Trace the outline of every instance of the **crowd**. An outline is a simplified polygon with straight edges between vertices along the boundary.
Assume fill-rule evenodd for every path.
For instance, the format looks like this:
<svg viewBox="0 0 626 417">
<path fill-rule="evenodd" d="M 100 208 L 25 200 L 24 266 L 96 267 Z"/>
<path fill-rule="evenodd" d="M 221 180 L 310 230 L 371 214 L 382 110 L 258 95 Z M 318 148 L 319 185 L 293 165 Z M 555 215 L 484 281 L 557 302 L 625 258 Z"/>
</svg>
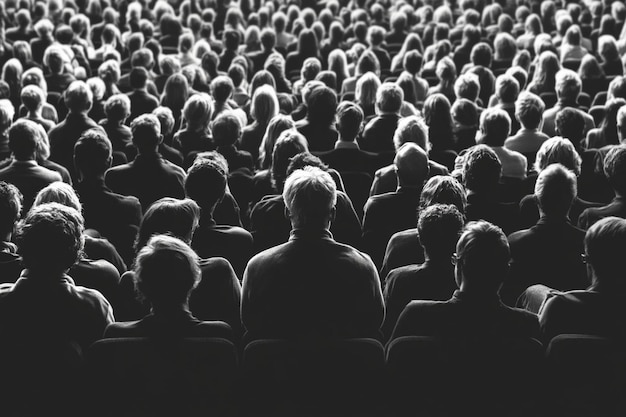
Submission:
<svg viewBox="0 0 626 417">
<path fill-rule="evenodd" d="M 0 339 L 5 340 L 71 340 L 86 351 L 97 339 L 127 337 L 220 337 L 242 346 L 259 339 L 313 340 L 371 338 L 386 344 L 404 336 L 534 338 L 547 346 L 555 336 L 574 333 L 626 341 L 626 286 L 622 258 L 626 249 L 626 6 L 620 0 L 331 0 L 323 1 L 239 0 L 7 0 L 0 2 Z"/>
</svg>

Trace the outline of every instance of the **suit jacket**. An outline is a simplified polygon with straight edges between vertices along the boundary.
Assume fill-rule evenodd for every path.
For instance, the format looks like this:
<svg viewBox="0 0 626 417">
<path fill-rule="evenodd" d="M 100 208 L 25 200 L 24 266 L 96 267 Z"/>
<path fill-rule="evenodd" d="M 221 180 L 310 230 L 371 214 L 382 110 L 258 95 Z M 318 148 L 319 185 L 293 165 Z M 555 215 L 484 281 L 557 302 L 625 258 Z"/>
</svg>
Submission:
<svg viewBox="0 0 626 417">
<path fill-rule="evenodd" d="M 139 115 L 147 113 L 151 113 L 155 108 L 159 106 L 159 102 L 156 97 L 144 90 L 135 90 L 128 94 L 131 104 L 131 113 L 128 119 L 127 123 L 129 124 Z"/>
<path fill-rule="evenodd" d="M 395 166 L 391 164 L 376 171 L 370 192 L 371 196 L 395 191 L 398 186 L 397 175 L 395 170 Z M 429 178 L 438 175 L 449 175 L 449 171 L 446 167 L 431 160 L 429 160 Z"/>
<path fill-rule="evenodd" d="M 417 228 L 411 228 L 393 234 L 387 244 L 380 272 L 381 282 L 385 284 L 386 278 L 391 271 L 397 268 L 409 265 L 417 264 L 421 264 L 425 261 L 424 252 L 419 240 Z"/>
<path fill-rule="evenodd" d="M 83 212 L 86 228 L 96 230 L 113 244 L 127 264 L 131 263 L 134 253 L 133 246 L 142 216 L 142 209 L 139 200 L 135 197 L 116 194 L 107 187 L 102 179 L 87 179 L 79 183 L 75 187 L 83 205 Z"/>
<path fill-rule="evenodd" d="M 23 213 L 27 213 L 33 203 L 37 193 L 51 183 L 58 181 L 62 181 L 61 175 L 56 172 L 43 167 L 39 165 L 34 161 L 18 161 L 14 160 L 6 167 L 0 170 L 0 180 L 13 184 L 19 189 L 23 196 Z"/>
<path fill-rule="evenodd" d="M 253 254 L 253 239 L 251 233 L 240 227 L 224 225 L 217 225 L 214 219 L 210 215 L 201 217 L 199 226 L 195 231 L 191 245 L 195 252 L 202 258 L 219 257 L 224 257 L 229 261 L 238 277 L 241 279 L 247 263 Z"/>
<path fill-rule="evenodd" d="M 551 137 L 556 135 L 555 129 L 556 127 L 555 122 L 557 113 L 567 107 L 571 107 L 577 109 L 579 105 L 575 104 L 571 106 L 559 102 L 553 107 L 544 111 L 543 118 L 543 123 L 542 132 Z M 579 112 L 583 115 L 585 122 L 585 126 L 583 134 L 585 138 L 587 134 L 591 129 L 595 128 L 595 123 L 593 119 L 589 114 L 579 110 Z"/>
<path fill-rule="evenodd" d="M 253 207 L 250 217 L 250 230 L 254 239 L 255 253 L 286 242 L 289 238 L 291 231 L 291 222 L 285 215 L 285 205 L 282 195 L 268 195 Z M 344 192 L 337 192 L 336 216 L 330 227 L 330 231 L 336 241 L 356 247 L 361 241 L 361 228 L 359 219 L 350 200 Z"/>
<path fill-rule="evenodd" d="M 383 333 L 386 339 L 390 337 L 400 315 L 411 300 L 426 300 L 443 301 L 448 300 L 457 289 L 454 273 L 454 267 L 448 258 L 441 260 L 426 260 L 423 264 L 403 266 L 391 271 L 386 280 L 384 295 L 386 310 L 385 319 L 382 328 Z"/>
<path fill-rule="evenodd" d="M 98 291 L 75 285 L 73 279 L 66 275 L 42 279 L 29 277 L 26 269 L 14 284 L 0 284 L 0 334 L 3 340 L 31 340 L 35 341 L 48 340 L 71 341 L 77 342 L 83 349 L 88 348 L 92 343 L 101 338 L 107 325 L 114 321 L 112 309 L 108 302 Z"/>
<path fill-rule="evenodd" d="M 395 148 L 393 142 L 393 138 L 400 116 L 397 114 L 381 114 L 369 121 L 363 130 L 361 139 L 359 140 L 359 144 L 362 150 L 376 153 L 387 152 L 394 152 Z"/>
<path fill-rule="evenodd" d="M 394 233 L 414 227 L 417 223 L 417 208 L 419 203 L 421 188 L 400 187 L 397 192 L 386 193 L 370 197 L 364 207 L 363 226 L 363 249 L 370 255 L 377 266 L 382 264 L 385 249 L 389 240 Z"/>
<path fill-rule="evenodd" d="M 144 211 L 155 201 L 164 197 L 171 197 L 181 199 L 185 197 L 184 183 L 186 175 L 184 171 L 179 167 L 163 159 L 159 153 L 152 155 L 138 155 L 132 162 L 111 168 L 105 173 L 105 184 L 115 193 L 134 196 L 138 198 Z"/>
<path fill-rule="evenodd" d="M 251 259 L 244 275 L 241 316 L 247 335 L 246 340 L 265 338 L 297 339 L 304 338 L 323 338 L 378 337 L 384 314 L 384 306 L 377 272 L 370 258 L 352 247 L 335 242 L 327 230 L 312 231 L 295 229 L 288 242 L 260 253 Z"/>
<path fill-rule="evenodd" d="M 583 229 L 587 229 L 600 219 L 611 216 L 626 218 L 626 202 L 623 197 L 615 197 L 610 204 L 600 207 L 585 209 L 580 215 L 578 221 L 578 226 Z"/>
<path fill-rule="evenodd" d="M 223 338 L 234 342 L 233 332 L 228 324 L 218 321 L 202 321 L 193 316 L 189 311 L 183 310 L 167 314 L 159 313 L 150 313 L 140 320 L 136 321 L 111 323 L 105 330 L 103 338 L 138 337 L 161 338 L 165 339 L 188 338 Z"/>
<path fill-rule="evenodd" d="M 519 216 L 519 206 L 515 203 L 502 203 L 495 200 L 493 194 L 486 196 L 474 194 L 467 195 L 466 218 L 467 221 L 486 220 L 502 228 L 506 235 L 518 230 Z"/>
<path fill-rule="evenodd" d="M 58 163 L 65 167 L 70 173 L 74 181 L 76 181 L 76 173 L 73 162 L 74 146 L 84 131 L 95 128 L 103 130 L 95 121 L 83 114 L 79 114 L 69 113 L 66 118 L 49 132 L 50 150 L 50 160 Z"/>
<path fill-rule="evenodd" d="M 306 119 L 303 121 L 298 123 L 297 130 L 307 139 L 310 152 L 322 152 L 334 149 L 335 144 L 338 139 L 339 135 L 337 131 L 334 127 L 325 126 L 321 126 Z"/>
<path fill-rule="evenodd" d="M 534 194 L 526 195 L 520 202 L 520 221 L 519 226 L 523 228 L 528 228 L 534 225 L 540 219 L 540 214 Z M 580 214 L 588 208 L 595 207 L 601 207 L 602 203 L 595 203 L 586 201 L 576 197 L 575 198 L 570 208 L 568 217 L 571 223 L 577 225 Z"/>
<path fill-rule="evenodd" d="M 530 286 L 534 284 L 541 284 L 562 291 L 588 288 L 589 282 L 585 265 L 582 261 L 581 255 L 584 251 L 584 242 L 585 232 L 573 226 L 569 222 L 562 220 L 550 220 L 542 217 L 532 228 L 513 233 L 508 237 L 512 259 L 509 276 L 505 281 L 500 292 L 503 302 L 509 305 L 515 305 L 517 298 Z"/>
<path fill-rule="evenodd" d="M 495 338 L 499 339 L 522 338 L 539 338 L 539 325 L 537 316 L 527 311 L 504 305 L 496 295 L 489 296 L 475 295 L 457 290 L 448 301 L 411 301 L 402 312 L 392 333 L 391 340 L 405 336 L 429 336 L 456 339 L 464 339 Z"/>
<path fill-rule="evenodd" d="M 380 166 L 380 160 L 377 154 L 370 152 L 364 151 L 355 146 L 350 148 L 338 147 L 329 151 L 316 153 L 316 155 L 332 168 L 340 172 L 364 172 L 373 175 Z"/>
</svg>

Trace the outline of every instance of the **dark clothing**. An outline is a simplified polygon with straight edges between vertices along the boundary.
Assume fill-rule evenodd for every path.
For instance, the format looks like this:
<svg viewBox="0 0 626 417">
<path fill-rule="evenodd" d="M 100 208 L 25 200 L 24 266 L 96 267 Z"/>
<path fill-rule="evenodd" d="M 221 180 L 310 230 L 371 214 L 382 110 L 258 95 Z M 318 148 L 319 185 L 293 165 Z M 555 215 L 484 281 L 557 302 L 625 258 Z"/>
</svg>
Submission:
<svg viewBox="0 0 626 417">
<path fill-rule="evenodd" d="M 394 269 L 404 266 L 423 263 L 425 260 L 423 249 L 419 241 L 418 232 L 415 227 L 410 229 L 398 232 L 392 235 L 387 245 L 382 265 L 380 271 L 381 281 L 384 285 L 387 275 Z"/>
<path fill-rule="evenodd" d="M 241 317 L 247 333 L 247 340 L 262 338 L 296 339 L 303 338 L 323 338 L 340 339 L 352 337 L 378 337 L 384 314 L 384 306 L 377 271 L 368 256 L 349 246 L 335 242 L 329 231 L 293 230 L 288 242 L 260 253 L 251 259 L 244 275 Z"/>
<path fill-rule="evenodd" d="M 109 169 L 105 175 L 105 184 L 115 193 L 134 196 L 138 198 L 144 211 L 154 202 L 162 197 L 185 198 L 185 192 L 184 185 L 186 173 L 179 167 L 163 159 L 160 154 L 149 155 L 138 155 L 132 162 Z"/>
<path fill-rule="evenodd" d="M 159 102 L 157 98 L 144 90 L 135 90 L 128 94 L 130 100 L 131 106 L 131 112 L 129 117 L 127 121 L 129 124 L 137 117 L 142 114 L 150 114 L 153 110 L 159 106 Z"/>
<path fill-rule="evenodd" d="M 21 261 L 21 257 L 17 254 L 17 246 L 10 242 L 0 242 L 0 284 L 15 282 L 20 275 L 23 268 Z"/>
<path fill-rule="evenodd" d="M 512 260 L 508 278 L 506 279 L 500 292 L 503 302 L 511 306 L 515 305 L 517 298 L 530 286 L 534 284 L 542 284 L 563 291 L 588 288 L 589 282 L 585 265 L 582 261 L 581 256 L 584 251 L 584 242 L 585 232 L 573 226 L 564 220 L 558 220 L 552 221 L 542 217 L 532 228 L 513 233 L 508 237 Z"/>
<path fill-rule="evenodd" d="M 79 138 L 85 131 L 95 128 L 103 130 L 98 124 L 84 114 L 69 113 L 66 118 L 49 132 L 50 150 L 50 160 L 59 163 L 69 171 L 75 182 L 77 178 L 73 160 L 74 151 L 74 147 Z"/>
<path fill-rule="evenodd" d="M 61 174 L 38 165 L 35 161 L 21 161 L 13 160 L 9 165 L 0 170 L 0 180 L 13 184 L 19 189 L 23 196 L 23 213 L 26 213 L 31 207 L 38 192 L 50 184 L 57 181 L 62 181 Z"/>
<path fill-rule="evenodd" d="M 357 148 L 337 148 L 332 150 L 324 152 L 316 153 L 316 155 L 332 168 L 340 172 L 364 172 L 373 175 L 380 165 L 378 156 L 374 153 L 364 151 Z"/>
<path fill-rule="evenodd" d="M 479 195 L 471 193 L 467 196 L 466 217 L 466 221 L 486 220 L 502 228 L 506 235 L 518 230 L 519 214 L 519 206 L 515 203 L 501 203 L 494 199 L 495 193 L 489 193 L 489 195 Z"/>
<path fill-rule="evenodd" d="M 626 218 L 626 202 L 623 197 L 615 197 L 611 203 L 602 207 L 592 208 L 587 209 L 580 214 L 578 221 L 578 226 L 582 229 L 587 229 L 600 219 L 611 216 L 614 216 L 622 218 Z"/>
<path fill-rule="evenodd" d="M 449 258 L 438 260 L 428 260 L 422 264 L 405 266 L 392 270 L 387 277 L 384 292 L 386 311 L 385 319 L 382 328 L 383 333 L 386 339 L 390 337 L 400 315 L 411 300 L 424 300 L 443 301 L 448 300 L 457 289 L 454 273 L 454 268 Z"/>
<path fill-rule="evenodd" d="M 246 151 L 250 153 L 255 163 L 255 167 L 257 165 L 259 157 L 259 149 L 264 135 L 267 127 L 267 125 L 263 125 L 255 122 L 251 125 L 245 127 L 243 131 L 242 136 L 240 140 L 239 149 Z M 271 158 L 271 155 L 268 156 Z"/>
<path fill-rule="evenodd" d="M 183 129 L 179 131 L 174 135 L 173 140 L 174 147 L 178 148 L 186 158 L 193 151 L 199 152 L 206 151 L 211 151 L 215 149 L 215 145 L 212 137 L 209 132 L 200 132 Z"/>
<path fill-rule="evenodd" d="M 228 163 L 229 170 L 231 173 L 239 169 L 246 169 L 253 173 L 254 169 L 254 162 L 252 157 L 249 152 L 245 151 L 241 151 L 233 146 L 229 147 L 221 147 L 216 150 L 225 157 Z"/>
<path fill-rule="evenodd" d="M 411 301 L 401 314 L 391 336 L 391 340 L 405 336 L 430 336 L 457 339 L 474 340 L 487 339 L 539 338 L 539 325 L 537 316 L 524 310 L 509 307 L 503 304 L 495 294 L 488 296 L 471 294 L 457 290 L 448 301 Z"/>
<path fill-rule="evenodd" d="M 362 150 L 375 153 L 388 152 L 395 152 L 395 148 L 393 142 L 393 138 L 400 116 L 397 114 L 383 114 L 371 119 L 364 128 L 359 143 Z"/>
<path fill-rule="evenodd" d="M 310 152 L 324 152 L 334 149 L 335 144 L 338 139 L 339 135 L 337 131 L 334 127 L 320 124 L 321 123 L 311 122 L 305 119 L 305 121 L 298 123 L 297 130 L 307 139 Z"/>
<path fill-rule="evenodd" d="M 520 202 L 520 219 L 519 228 L 528 228 L 535 224 L 539 220 L 540 215 L 536 200 L 534 195 L 526 195 Z M 568 217 L 571 223 L 575 225 L 578 224 L 578 220 L 581 213 L 588 208 L 593 207 L 601 207 L 602 203 L 595 203 L 586 201 L 579 198 L 575 197 L 570 208 Z"/>
<path fill-rule="evenodd" d="M 376 171 L 370 192 L 370 196 L 396 191 L 398 184 L 397 176 L 395 166 L 391 164 Z M 449 175 L 449 171 L 446 167 L 431 160 L 429 160 L 429 178 L 438 175 Z"/>
<path fill-rule="evenodd" d="M 72 82 L 77 79 L 71 73 L 64 73 L 58 74 L 50 74 L 44 77 L 47 84 L 48 92 L 53 92 L 61 94 L 67 89 Z"/>
<path fill-rule="evenodd" d="M 132 133 L 129 127 L 125 125 L 116 123 L 109 122 L 106 118 L 99 123 L 105 131 L 112 145 L 112 150 L 115 152 L 121 152 L 126 154 L 128 146 L 132 146 Z"/>
</svg>

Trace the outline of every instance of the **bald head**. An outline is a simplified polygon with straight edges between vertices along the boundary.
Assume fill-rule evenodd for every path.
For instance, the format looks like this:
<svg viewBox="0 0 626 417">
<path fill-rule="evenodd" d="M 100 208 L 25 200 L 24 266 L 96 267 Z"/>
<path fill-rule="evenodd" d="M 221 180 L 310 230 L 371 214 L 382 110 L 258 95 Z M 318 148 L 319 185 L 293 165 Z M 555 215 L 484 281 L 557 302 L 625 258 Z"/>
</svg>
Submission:
<svg viewBox="0 0 626 417">
<path fill-rule="evenodd" d="M 421 186 L 426 181 L 429 172 L 428 157 L 426 152 L 418 145 L 414 143 L 405 143 L 397 151 L 394 161 L 398 178 L 398 182 L 399 186 Z"/>
</svg>

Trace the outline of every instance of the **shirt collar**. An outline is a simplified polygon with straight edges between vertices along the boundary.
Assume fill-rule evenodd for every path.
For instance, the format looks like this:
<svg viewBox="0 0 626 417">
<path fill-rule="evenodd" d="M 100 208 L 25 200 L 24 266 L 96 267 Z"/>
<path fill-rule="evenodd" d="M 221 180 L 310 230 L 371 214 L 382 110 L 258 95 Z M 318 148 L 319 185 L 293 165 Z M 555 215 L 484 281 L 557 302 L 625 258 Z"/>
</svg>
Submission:
<svg viewBox="0 0 626 417">
<path fill-rule="evenodd" d="M 14 159 L 12 163 L 12 165 L 16 166 L 29 167 L 33 167 L 38 166 L 38 164 L 36 160 L 19 161 L 19 160 Z"/>
<path fill-rule="evenodd" d="M 292 230 L 290 233 L 289 241 L 302 240 L 315 240 L 319 239 L 324 240 L 334 240 L 331 232 L 327 229 L 311 229 L 297 228 Z"/>
</svg>

